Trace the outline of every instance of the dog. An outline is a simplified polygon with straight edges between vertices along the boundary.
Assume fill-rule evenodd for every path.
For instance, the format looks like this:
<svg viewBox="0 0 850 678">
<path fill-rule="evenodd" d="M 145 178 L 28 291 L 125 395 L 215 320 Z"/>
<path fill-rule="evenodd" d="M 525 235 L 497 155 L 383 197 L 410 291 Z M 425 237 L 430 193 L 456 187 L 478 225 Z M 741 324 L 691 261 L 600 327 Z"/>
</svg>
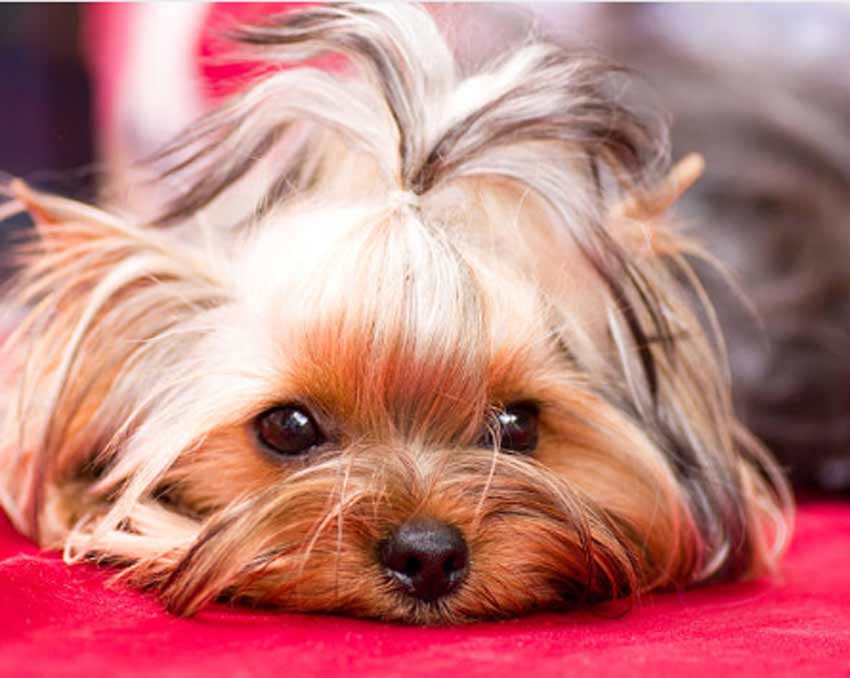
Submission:
<svg viewBox="0 0 850 678">
<path fill-rule="evenodd" d="M 144 218 L 41 193 L 18 180 L 6 181 L 4 212 L 29 211 L 37 234 L 19 248 L 20 269 L 9 294 L 23 314 L 4 346 L 7 391 L 0 472 L 3 506 L 17 528 L 46 548 L 63 549 L 67 562 L 89 560 L 116 566 L 118 579 L 156 591 L 170 611 L 189 616 L 216 599 L 424 624 L 457 623 L 637 596 L 647 591 L 759 576 L 774 571 L 791 532 L 792 504 L 783 473 L 734 415 L 722 341 L 699 320 L 711 312 L 686 259 L 701 252 L 664 213 L 700 171 L 699 158 L 687 158 L 669 173 L 664 129 L 642 120 L 616 97 L 627 75 L 610 63 L 533 38 L 474 73 L 463 73 L 427 11 L 414 4 L 312 6 L 233 31 L 235 39 L 258 60 L 302 64 L 273 73 L 202 119 L 149 161 L 171 196 Z M 321 71 L 310 60 L 327 52 L 342 56 L 344 68 Z"/>
</svg>

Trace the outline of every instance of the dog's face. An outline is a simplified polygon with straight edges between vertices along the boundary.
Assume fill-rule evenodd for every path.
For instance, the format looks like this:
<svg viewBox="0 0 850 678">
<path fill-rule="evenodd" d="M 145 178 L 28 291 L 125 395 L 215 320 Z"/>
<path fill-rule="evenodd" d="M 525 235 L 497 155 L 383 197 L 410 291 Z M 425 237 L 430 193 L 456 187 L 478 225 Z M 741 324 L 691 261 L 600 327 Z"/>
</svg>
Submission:
<svg viewBox="0 0 850 678">
<path fill-rule="evenodd" d="M 243 177 L 281 135 L 266 106 L 287 82 L 304 96 L 293 105 L 312 123 L 342 124 L 329 106 L 325 75 L 280 74 L 202 124 L 175 152 L 165 179 L 189 167 L 198 174 L 161 218 L 178 225 L 133 227 L 111 215 L 12 186 L 11 193 L 40 220 L 42 238 L 21 280 L 21 294 L 36 310 L 11 343 L 36 342 L 20 402 L 28 417 L 16 454 L 4 459 L 5 505 L 20 526 L 48 543 L 64 543 L 70 555 L 97 555 L 125 565 L 134 581 L 157 587 L 172 610 L 190 614 L 218 594 L 299 610 L 326 610 L 423 623 L 462 621 L 632 594 L 651 588 L 758 572 L 769 566 L 781 541 L 782 483 L 735 424 L 719 364 L 669 266 L 680 265 L 684 246 L 655 222 L 614 211 L 601 172 L 623 173 L 637 160 L 639 127 L 623 123 L 625 112 L 603 98 L 592 77 L 554 49 L 533 47 L 482 76 L 453 85 L 449 67 L 428 69 L 410 36 L 434 31 L 426 15 L 414 6 L 367 8 L 339 5 L 300 13 L 279 26 L 246 32 L 246 41 L 291 47 L 291 57 L 309 56 L 312 41 L 343 53 L 384 80 L 374 91 L 335 81 L 353 99 L 347 150 L 335 139 L 296 128 L 280 180 L 271 181 L 248 225 L 236 230 L 212 228 L 203 219 L 214 199 Z M 227 157 L 241 147 L 249 161 Z M 563 103 L 584 102 L 568 115 Z"/>
<path fill-rule="evenodd" d="M 512 613 L 580 596 L 599 597 L 628 593 L 637 587 L 633 558 L 646 559 L 644 578 L 658 577 L 672 558 L 684 572 L 695 556 L 693 543 L 674 544 L 677 520 L 686 520 L 675 480 L 656 449 L 636 425 L 598 394 L 559 338 L 557 312 L 547 304 L 538 284 L 509 258 L 444 228 L 428 228 L 414 209 L 393 210 L 380 206 L 370 210 L 308 212 L 263 224 L 238 259 L 233 274 L 234 301 L 209 318 L 215 329 L 198 349 L 207 408 L 215 408 L 217 425 L 197 448 L 182 455 L 166 477 L 171 498 L 203 515 L 218 516 L 194 554 L 172 604 L 195 606 L 220 568 L 261 567 L 261 579 L 246 582 L 235 593 L 299 608 L 335 608 L 373 616 L 432 622 Z M 627 532 L 641 533 L 640 553 L 623 547 Z M 298 253 L 295 265 L 277 266 L 282 252 Z"/>
</svg>

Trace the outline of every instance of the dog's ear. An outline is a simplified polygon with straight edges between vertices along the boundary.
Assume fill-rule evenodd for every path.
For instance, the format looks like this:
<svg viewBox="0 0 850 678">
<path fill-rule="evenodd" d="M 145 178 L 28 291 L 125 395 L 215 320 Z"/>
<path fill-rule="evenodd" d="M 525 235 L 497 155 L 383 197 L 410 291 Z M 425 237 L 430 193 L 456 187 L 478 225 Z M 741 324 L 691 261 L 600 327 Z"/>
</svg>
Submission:
<svg viewBox="0 0 850 678">
<path fill-rule="evenodd" d="M 700 177 L 704 171 L 705 163 L 703 157 L 697 153 L 690 153 L 678 162 L 670 171 L 664 180 L 659 184 L 642 194 L 628 196 L 612 210 L 612 216 L 629 219 L 654 219 L 665 213 Z"/>
<path fill-rule="evenodd" d="M 20 206 L 24 210 L 29 213 L 35 224 L 39 226 L 53 222 L 57 220 L 55 216 L 50 211 L 40 204 L 40 201 L 29 185 L 19 178 L 15 178 L 8 185 L 8 195 L 17 203 L 16 207 Z"/>
<path fill-rule="evenodd" d="M 668 256 L 691 251 L 690 243 L 670 227 L 669 210 L 702 175 L 706 166 L 701 154 L 691 153 L 680 160 L 660 183 L 636 193 L 629 194 L 611 210 L 609 217 L 610 230 L 628 253 L 637 256 Z"/>
<path fill-rule="evenodd" d="M 114 232 L 122 227 L 121 222 L 106 212 L 86 204 L 35 190 L 20 178 L 14 178 L 4 188 L 3 193 L 12 200 L 7 209 L 10 215 L 19 212 L 25 212 L 31 217 L 42 245 L 49 252 L 56 252 L 80 243 L 88 238 Z"/>
</svg>

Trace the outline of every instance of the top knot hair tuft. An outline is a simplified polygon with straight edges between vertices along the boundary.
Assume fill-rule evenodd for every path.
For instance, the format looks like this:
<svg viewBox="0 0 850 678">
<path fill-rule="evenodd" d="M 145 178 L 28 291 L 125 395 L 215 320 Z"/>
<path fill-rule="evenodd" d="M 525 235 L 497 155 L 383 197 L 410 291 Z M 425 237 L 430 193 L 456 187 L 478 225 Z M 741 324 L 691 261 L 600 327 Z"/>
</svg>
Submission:
<svg viewBox="0 0 850 678">
<path fill-rule="evenodd" d="M 340 156 L 366 157 L 376 166 L 375 181 L 388 192 L 408 191 L 421 196 L 462 177 L 498 177 L 523 184 L 540 173 L 540 157 L 546 157 L 555 181 L 588 181 L 601 191 L 604 185 L 618 185 L 632 191 L 641 186 L 652 160 L 665 156 L 664 134 L 650 128 L 611 95 L 623 70 L 597 57 L 577 54 L 553 43 L 531 39 L 468 76 L 462 77 L 459 65 L 431 16 L 422 6 L 406 3 L 369 4 L 338 3 L 286 12 L 257 25 L 234 28 L 229 35 L 252 59 L 297 66 L 274 72 L 202 119 L 149 160 L 165 183 L 176 187 L 168 204 L 153 220 L 160 225 L 189 220 L 250 173 L 258 190 L 249 220 L 295 196 L 326 191 L 339 169 Z M 329 53 L 341 56 L 347 65 L 339 72 L 328 72 L 311 65 L 314 58 Z M 586 205 L 572 204 L 567 211 L 586 210 Z"/>
</svg>

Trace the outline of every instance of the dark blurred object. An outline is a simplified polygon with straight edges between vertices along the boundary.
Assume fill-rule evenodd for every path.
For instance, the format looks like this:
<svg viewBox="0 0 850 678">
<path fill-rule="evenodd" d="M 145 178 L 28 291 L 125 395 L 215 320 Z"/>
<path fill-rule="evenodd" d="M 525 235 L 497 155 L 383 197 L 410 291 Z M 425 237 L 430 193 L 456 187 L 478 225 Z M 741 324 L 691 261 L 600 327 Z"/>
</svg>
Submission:
<svg viewBox="0 0 850 678">
<path fill-rule="evenodd" d="M 93 150 L 90 114 L 90 87 L 79 44 L 79 22 L 80 6 L 75 4 L 46 4 L 2 3 L 0 7 L 0 112 L 0 171 L 28 179 L 36 185 L 80 198 L 93 197 L 91 169 Z M 3 224 L 0 247 L 4 246 L 12 230 L 23 222 L 12 220 Z"/>
<path fill-rule="evenodd" d="M 745 296 L 754 304 L 757 321 L 731 290 L 709 267 L 700 267 L 727 339 L 739 413 L 789 468 L 796 483 L 829 491 L 850 491 L 850 69 L 850 8 L 843 5 L 606 5 L 583 10 L 579 21 L 568 25 L 556 8 L 544 8 L 544 14 L 564 30 L 589 29 L 582 35 L 649 81 L 658 98 L 646 97 L 641 103 L 670 111 L 674 158 L 696 150 L 705 156 L 708 171 L 678 206 L 677 214 L 739 281 Z"/>
</svg>

